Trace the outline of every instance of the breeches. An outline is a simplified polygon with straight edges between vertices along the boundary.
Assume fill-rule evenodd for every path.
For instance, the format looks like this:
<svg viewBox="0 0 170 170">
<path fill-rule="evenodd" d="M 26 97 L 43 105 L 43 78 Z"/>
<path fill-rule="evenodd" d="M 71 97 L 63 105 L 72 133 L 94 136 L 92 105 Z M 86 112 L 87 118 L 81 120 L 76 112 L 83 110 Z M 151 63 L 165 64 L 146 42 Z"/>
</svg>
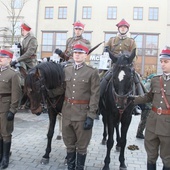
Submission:
<svg viewBox="0 0 170 170">
<path fill-rule="evenodd" d="M 87 148 L 91 138 L 92 133 L 92 129 L 90 130 L 85 130 L 83 129 L 84 121 L 73 121 L 63 118 L 62 121 L 62 128 L 63 140 L 67 148 L 67 152 L 74 152 L 76 151 L 81 154 L 86 154 L 87 152 Z"/>
<path fill-rule="evenodd" d="M 11 142 L 11 137 L 12 137 L 11 133 L 13 132 L 14 126 L 14 121 L 8 121 L 7 118 L 7 114 L 5 113 L 0 113 L 0 139 L 3 139 L 4 142 Z"/>
<path fill-rule="evenodd" d="M 146 129 L 145 134 L 145 147 L 147 154 L 147 159 L 148 163 L 155 164 L 157 160 L 159 153 L 162 160 L 164 166 L 166 167 L 170 167 L 170 148 L 169 150 L 170 144 L 170 136 L 163 136 L 157 135 L 154 133 Z"/>
</svg>

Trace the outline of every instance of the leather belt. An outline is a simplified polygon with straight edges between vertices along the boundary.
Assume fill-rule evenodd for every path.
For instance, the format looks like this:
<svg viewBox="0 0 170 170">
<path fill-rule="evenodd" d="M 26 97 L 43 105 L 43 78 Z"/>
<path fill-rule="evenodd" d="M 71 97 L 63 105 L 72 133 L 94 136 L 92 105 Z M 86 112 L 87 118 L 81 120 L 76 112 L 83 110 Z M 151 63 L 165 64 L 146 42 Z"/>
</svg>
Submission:
<svg viewBox="0 0 170 170">
<path fill-rule="evenodd" d="M 0 98 L 5 97 L 11 96 L 11 94 L 0 94 Z"/>
<path fill-rule="evenodd" d="M 69 102 L 67 103 L 76 104 L 89 104 L 89 100 L 76 100 L 69 98 L 65 97 L 65 101 Z"/>
<path fill-rule="evenodd" d="M 170 114 L 170 109 L 168 110 L 163 110 L 160 106 L 159 108 L 153 107 L 152 106 L 152 110 L 156 113 L 160 115 L 163 114 Z"/>
</svg>

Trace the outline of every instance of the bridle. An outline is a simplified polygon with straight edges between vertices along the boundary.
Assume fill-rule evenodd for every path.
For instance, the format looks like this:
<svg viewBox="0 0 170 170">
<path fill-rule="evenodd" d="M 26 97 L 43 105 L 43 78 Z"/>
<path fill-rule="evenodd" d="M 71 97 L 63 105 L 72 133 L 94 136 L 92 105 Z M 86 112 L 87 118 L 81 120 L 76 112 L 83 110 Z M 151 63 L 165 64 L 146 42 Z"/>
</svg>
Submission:
<svg viewBox="0 0 170 170">
<path fill-rule="evenodd" d="M 133 83 L 135 71 L 134 70 L 132 62 L 131 64 L 121 65 L 119 65 L 117 66 L 119 70 L 122 70 L 123 67 L 129 67 L 131 71 L 131 75 L 130 82 L 131 83 L 130 92 L 129 90 L 126 94 L 120 95 L 116 92 L 113 80 L 113 76 L 112 79 L 113 84 L 112 87 L 112 91 L 113 97 L 115 101 L 117 109 L 119 110 L 120 118 L 120 120 L 123 113 L 126 109 L 132 102 L 131 99 L 128 103 L 128 96 L 134 93 L 133 87 Z M 119 105 L 120 101 L 121 103 L 123 100 L 123 109 L 122 106 Z"/>
</svg>

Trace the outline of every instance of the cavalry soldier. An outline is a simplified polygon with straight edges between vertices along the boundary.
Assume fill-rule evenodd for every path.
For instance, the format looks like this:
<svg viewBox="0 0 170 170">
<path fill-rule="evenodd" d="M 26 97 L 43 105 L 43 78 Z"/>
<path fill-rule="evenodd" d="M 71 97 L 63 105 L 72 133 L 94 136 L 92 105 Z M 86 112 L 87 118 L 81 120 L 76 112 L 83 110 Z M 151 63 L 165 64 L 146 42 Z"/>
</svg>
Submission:
<svg viewBox="0 0 170 170">
<path fill-rule="evenodd" d="M 160 61 L 163 72 L 163 74 L 161 75 L 156 76 L 151 79 L 151 90 L 147 93 L 145 95 L 135 96 L 129 98 L 134 99 L 134 103 L 136 104 L 145 103 L 151 102 L 152 104 L 152 110 L 151 110 L 147 119 L 146 125 L 145 136 L 145 147 L 147 154 L 147 170 L 156 170 L 156 163 L 159 153 L 163 163 L 163 170 L 170 170 L 170 148 L 169 150 L 170 142 L 170 92 L 169 94 L 170 88 L 170 47 L 166 47 L 166 49 L 162 50 L 161 54 L 160 55 Z"/>
<path fill-rule="evenodd" d="M 89 49 L 86 44 L 80 42 L 80 44 L 75 44 L 73 48 L 73 55 L 74 63 L 65 66 L 65 82 L 66 84 L 65 99 L 62 110 L 62 117 L 63 115 L 62 124 L 62 129 L 63 139 L 65 144 L 67 148 L 67 158 L 68 170 L 84 170 L 84 166 L 87 152 L 87 148 L 91 138 L 93 124 L 93 120 L 96 116 L 96 111 L 98 107 L 99 97 L 99 84 L 100 80 L 99 79 L 98 70 L 90 66 L 86 65 L 85 60 L 89 51 Z"/>
<path fill-rule="evenodd" d="M 64 52 L 63 53 L 60 49 L 56 49 L 55 52 L 57 54 L 63 59 L 67 61 L 70 60 L 68 61 L 73 62 L 72 57 L 73 47 L 77 42 L 81 42 L 85 43 L 88 47 L 89 48 L 91 48 L 91 45 L 89 41 L 85 39 L 84 39 L 82 35 L 84 31 L 84 27 L 85 25 L 79 21 L 78 21 L 73 24 L 74 28 L 74 30 L 75 36 L 68 39 L 66 43 L 66 48 Z"/>
<path fill-rule="evenodd" d="M 129 38 L 127 35 L 127 34 L 129 30 L 130 24 L 128 23 L 123 19 L 117 24 L 116 25 L 118 28 L 118 33 L 116 37 L 114 37 L 110 38 L 108 42 L 106 43 L 105 47 L 109 48 L 109 49 L 114 55 L 117 54 L 121 53 L 125 51 L 133 52 L 131 51 L 136 48 L 136 44 L 134 39 L 133 38 Z"/>
<path fill-rule="evenodd" d="M 21 66 L 22 67 L 26 70 L 27 70 L 36 66 L 37 62 L 37 58 L 36 54 L 38 45 L 37 39 L 33 36 L 31 35 L 30 30 L 31 32 L 31 28 L 28 24 L 24 23 L 21 26 L 21 33 L 23 37 L 24 35 L 24 38 L 22 42 L 21 51 L 21 56 L 16 60 L 11 63 L 11 66 L 15 66 L 15 64 L 19 62 Z"/>
<path fill-rule="evenodd" d="M 0 156 L 1 168 L 4 169 L 8 167 L 9 161 L 10 152 L 11 144 L 11 139 L 14 126 L 14 116 L 17 111 L 18 106 L 21 93 L 21 88 L 20 81 L 19 72 L 18 72 L 10 67 L 10 63 L 13 56 L 13 52 L 9 50 L 5 49 L 1 49 L 0 52 L 0 107 Z"/>
</svg>

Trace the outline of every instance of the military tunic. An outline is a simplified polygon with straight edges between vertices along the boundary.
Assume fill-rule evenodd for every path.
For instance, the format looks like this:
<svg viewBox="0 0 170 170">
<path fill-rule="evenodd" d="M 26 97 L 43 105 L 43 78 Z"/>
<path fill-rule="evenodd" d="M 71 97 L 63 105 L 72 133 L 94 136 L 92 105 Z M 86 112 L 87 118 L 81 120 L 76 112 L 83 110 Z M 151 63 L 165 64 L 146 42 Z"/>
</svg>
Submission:
<svg viewBox="0 0 170 170">
<path fill-rule="evenodd" d="M 117 54 L 124 52 L 122 51 L 127 51 L 131 52 L 132 50 L 136 48 L 136 44 L 134 40 L 135 39 L 130 38 L 126 36 L 118 36 L 110 38 L 108 42 L 107 42 L 105 46 L 109 46 L 109 47 L 111 51 L 114 55 Z"/>
<path fill-rule="evenodd" d="M 24 38 L 22 42 L 21 52 L 21 56 L 17 59 L 18 61 L 19 63 L 20 61 L 21 66 L 23 66 L 26 70 L 32 68 L 36 66 L 37 62 L 36 58 L 37 58 L 36 54 L 38 45 L 37 40 L 36 38 L 29 33 L 24 37 Z"/>
<path fill-rule="evenodd" d="M 64 59 L 65 60 L 67 60 L 72 59 L 73 47 L 76 43 L 81 42 L 79 43 L 84 43 L 90 50 L 91 46 L 91 45 L 89 41 L 85 39 L 81 36 L 77 37 L 72 37 L 67 40 L 66 44 L 66 48 L 64 53 L 61 53 L 60 57 Z"/>
<path fill-rule="evenodd" d="M 65 78 L 66 86 L 65 97 L 68 99 L 64 101 L 64 102 L 62 110 L 63 121 L 62 126 L 63 139 L 67 147 L 67 151 L 70 152 L 74 152 L 76 148 L 75 143 L 76 140 L 78 152 L 78 153 L 83 154 L 87 152 L 87 147 L 91 138 L 92 130 L 84 130 L 83 128 L 84 122 L 87 116 L 93 119 L 96 117 L 96 112 L 98 107 L 99 97 L 99 84 L 100 80 L 99 79 L 98 70 L 89 66 L 84 63 L 83 64 L 80 68 L 75 68 L 75 66 L 71 65 L 67 66 L 65 69 Z M 69 99 L 75 101 L 88 101 L 88 103 L 84 104 L 74 104 L 70 102 L 69 103 Z"/>
<path fill-rule="evenodd" d="M 170 114 L 159 114 L 155 111 L 151 110 L 147 119 L 146 125 L 145 138 L 145 147 L 147 152 L 148 158 L 148 163 L 155 164 L 158 157 L 159 144 L 160 146 L 160 155 L 162 159 L 163 163 L 165 167 L 170 167 L 170 150 L 168 149 L 170 145 Z M 162 110 L 168 110 L 165 103 L 164 99 L 161 93 L 160 81 L 160 77 L 161 75 L 158 76 L 156 76 L 151 79 L 151 89 L 149 93 L 147 93 L 143 96 L 141 96 L 135 97 L 135 104 L 152 102 L 152 107 L 158 108 L 162 108 Z M 165 95 L 169 103 L 170 103 L 170 80 L 165 80 L 162 78 L 163 82 L 163 86 Z"/>
<path fill-rule="evenodd" d="M 13 121 L 8 121 L 6 117 L 7 116 L 5 112 L 10 111 L 15 114 L 17 111 L 18 106 L 21 94 L 21 89 L 19 73 L 13 69 L 8 66 L 0 70 L 0 121 L 0 133 L 3 138 L 4 141 L 10 141 L 11 139 L 11 134 L 13 130 Z"/>
</svg>

